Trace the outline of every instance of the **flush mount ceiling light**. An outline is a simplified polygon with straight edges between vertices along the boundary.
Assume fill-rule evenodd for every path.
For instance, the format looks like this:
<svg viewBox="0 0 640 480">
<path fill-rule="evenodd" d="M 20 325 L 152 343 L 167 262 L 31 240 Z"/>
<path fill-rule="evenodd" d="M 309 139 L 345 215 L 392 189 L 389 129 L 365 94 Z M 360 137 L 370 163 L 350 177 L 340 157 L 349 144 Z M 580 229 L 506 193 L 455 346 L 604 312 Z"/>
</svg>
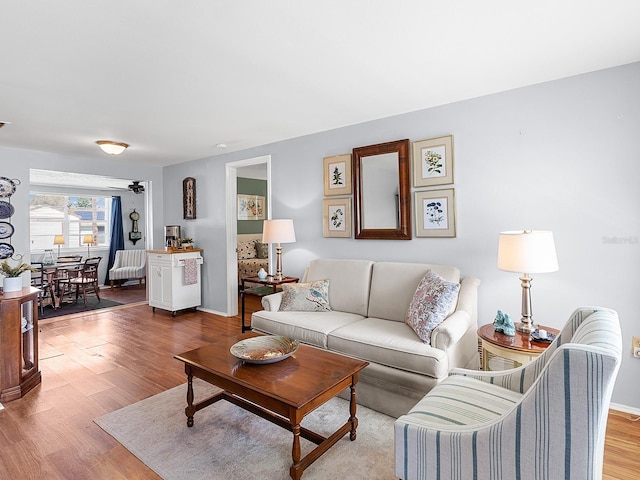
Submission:
<svg viewBox="0 0 640 480">
<path fill-rule="evenodd" d="M 118 155 L 122 153 L 129 145 L 125 143 L 104 140 L 95 141 L 103 151 L 108 154 L 113 155 Z"/>
</svg>

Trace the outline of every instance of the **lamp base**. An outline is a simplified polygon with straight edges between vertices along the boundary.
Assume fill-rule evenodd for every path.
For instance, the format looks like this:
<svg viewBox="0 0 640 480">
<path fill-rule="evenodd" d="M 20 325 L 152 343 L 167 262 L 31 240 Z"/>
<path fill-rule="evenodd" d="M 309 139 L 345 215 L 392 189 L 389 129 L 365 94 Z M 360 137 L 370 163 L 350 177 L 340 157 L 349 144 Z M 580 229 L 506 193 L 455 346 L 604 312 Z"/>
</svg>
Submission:
<svg viewBox="0 0 640 480">
<path fill-rule="evenodd" d="M 537 328 L 535 324 L 532 324 L 534 323 L 530 321 L 528 322 L 517 322 L 515 326 L 517 331 L 523 332 L 530 333 L 536 330 Z"/>
</svg>

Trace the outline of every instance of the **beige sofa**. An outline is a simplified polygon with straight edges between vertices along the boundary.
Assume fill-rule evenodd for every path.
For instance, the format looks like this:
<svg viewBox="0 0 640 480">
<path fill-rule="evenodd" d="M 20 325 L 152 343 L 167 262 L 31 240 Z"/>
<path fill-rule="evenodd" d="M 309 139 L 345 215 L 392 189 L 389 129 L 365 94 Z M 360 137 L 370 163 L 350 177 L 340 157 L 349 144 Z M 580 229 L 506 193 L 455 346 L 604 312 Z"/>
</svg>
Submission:
<svg viewBox="0 0 640 480">
<path fill-rule="evenodd" d="M 357 390 L 358 403 L 395 417 L 407 413 L 410 408 L 454 369 L 460 367 L 477 369 L 479 365 L 477 346 L 477 292 L 480 281 L 472 277 L 461 278 L 458 267 L 414 263 L 376 262 L 364 260 L 318 259 L 311 262 L 302 281 L 329 279 L 329 300 L 331 312 L 279 311 L 283 292 L 265 296 L 262 300 L 263 310 L 252 314 L 252 328 L 263 333 L 289 336 L 307 344 L 363 359 L 371 363 L 360 374 Z M 430 344 L 424 343 L 405 322 L 405 316 L 419 282 L 429 269 L 449 281 L 461 283 L 455 308 L 431 334 Z"/>
</svg>

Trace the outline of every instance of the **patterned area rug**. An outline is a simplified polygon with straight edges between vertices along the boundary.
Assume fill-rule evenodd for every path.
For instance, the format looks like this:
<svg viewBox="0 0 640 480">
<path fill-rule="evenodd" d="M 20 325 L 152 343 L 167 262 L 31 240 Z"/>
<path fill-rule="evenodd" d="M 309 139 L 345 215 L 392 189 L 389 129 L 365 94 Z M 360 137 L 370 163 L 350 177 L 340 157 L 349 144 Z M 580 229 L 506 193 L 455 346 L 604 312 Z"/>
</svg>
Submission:
<svg viewBox="0 0 640 480">
<path fill-rule="evenodd" d="M 186 403 L 186 383 L 99 418 L 95 422 L 165 480 L 191 479 L 252 480 L 258 479 L 281 480 L 289 479 L 291 461 L 292 433 L 227 402 L 221 401 L 196 413 L 193 427 L 187 428 L 184 410 Z M 393 468 L 394 445 L 393 440 L 393 418 L 358 405 L 357 415 L 359 422 L 356 440 L 352 442 L 347 435 L 310 466 L 301 477 L 305 480 L 324 480 L 332 478 L 379 480 L 394 479 Z M 340 398 L 334 398 L 305 418 L 303 425 L 324 435 L 330 434 L 348 419 L 348 402 Z M 194 388 L 197 401 L 214 393 L 216 388 L 195 378 Z M 301 440 L 303 455 L 312 449 L 315 444 Z"/>
</svg>

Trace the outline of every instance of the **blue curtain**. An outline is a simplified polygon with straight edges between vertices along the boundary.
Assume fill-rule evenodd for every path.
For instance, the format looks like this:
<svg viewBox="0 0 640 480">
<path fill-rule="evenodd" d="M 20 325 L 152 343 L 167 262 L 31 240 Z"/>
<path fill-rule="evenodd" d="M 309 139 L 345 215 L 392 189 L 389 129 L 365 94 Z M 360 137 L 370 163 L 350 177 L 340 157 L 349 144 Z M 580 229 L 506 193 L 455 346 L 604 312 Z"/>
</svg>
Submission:
<svg viewBox="0 0 640 480">
<path fill-rule="evenodd" d="M 124 237 L 122 217 L 121 196 L 112 196 L 112 212 L 110 226 L 111 231 L 110 246 L 107 270 L 104 283 L 105 285 L 109 284 L 109 270 L 114 264 L 116 252 L 118 250 L 124 250 Z"/>
</svg>

